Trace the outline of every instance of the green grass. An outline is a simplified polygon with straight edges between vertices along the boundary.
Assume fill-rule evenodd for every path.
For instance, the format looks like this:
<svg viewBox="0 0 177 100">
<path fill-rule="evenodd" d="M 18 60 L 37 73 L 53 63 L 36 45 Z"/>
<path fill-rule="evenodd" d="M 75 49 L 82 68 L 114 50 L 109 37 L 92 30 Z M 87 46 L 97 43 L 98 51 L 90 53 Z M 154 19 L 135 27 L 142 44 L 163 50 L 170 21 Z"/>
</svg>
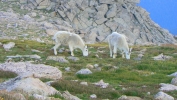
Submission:
<svg viewBox="0 0 177 100">
<path fill-rule="evenodd" d="M 119 92 L 111 89 L 111 88 L 106 89 L 102 89 L 93 85 L 94 84 L 89 84 L 88 86 L 80 85 L 79 82 L 77 82 L 66 80 L 59 80 L 59 81 L 52 84 L 52 86 L 59 90 L 64 91 L 68 90 L 69 92 L 78 96 L 82 99 L 88 100 L 89 99 L 89 95 L 93 94 L 97 94 L 98 98 L 108 98 L 112 99 L 117 98 L 120 96 Z"/>
<path fill-rule="evenodd" d="M 154 46 L 134 46 L 132 51 L 131 60 L 122 59 L 120 54 L 114 59 L 109 57 L 109 49 L 107 44 L 105 43 L 92 44 L 88 45 L 90 53 L 88 57 L 83 57 L 81 50 L 74 51 L 75 56 L 81 60 L 75 62 L 70 60 L 68 61 L 71 63 L 60 63 L 55 61 L 47 60 L 45 59 L 49 56 L 54 56 L 53 52 L 54 51 L 50 49 L 54 46 L 53 44 L 39 43 L 34 41 L 22 40 L 0 40 L 1 43 L 7 43 L 11 41 L 16 43 L 15 47 L 10 50 L 12 51 L 5 51 L 1 45 L 0 50 L 0 62 L 3 63 L 7 59 L 6 56 L 10 56 L 18 54 L 21 55 L 26 55 L 35 54 L 40 55 L 42 59 L 37 63 L 41 63 L 53 66 L 59 68 L 62 72 L 63 75 L 62 80 L 57 81 L 52 84 L 53 87 L 62 92 L 68 90 L 71 94 L 75 95 L 84 100 L 89 100 L 89 96 L 92 94 L 96 94 L 98 98 L 96 99 L 105 99 L 107 98 L 112 100 L 116 99 L 122 95 L 134 96 L 138 96 L 146 100 L 153 100 L 154 95 L 159 92 L 159 83 L 170 83 L 173 77 L 166 76 L 175 72 L 176 72 L 177 64 L 177 55 L 172 54 L 177 52 L 177 46 L 172 45 Z M 101 71 L 94 69 L 89 69 L 94 73 L 89 75 L 76 75 L 75 73 L 79 70 L 86 67 L 87 64 L 98 64 L 101 69 Z M 174 58 L 169 60 L 163 61 L 155 61 L 151 58 L 158 55 L 162 53 L 165 55 L 171 56 Z M 102 78 L 104 82 L 109 83 L 109 87 L 105 89 L 102 89 L 93 85 L 92 83 L 99 82 Z M 138 55 L 138 51 L 143 49 L 147 49 L 142 59 L 138 61 L 133 59 Z M 62 53 L 58 53 L 58 56 L 70 56 L 70 52 L 66 51 Z M 88 82 L 89 86 L 84 86 L 80 85 L 80 81 L 84 81 Z M 167 93 L 176 98 L 176 91 L 172 91 Z M 67 67 L 71 67 L 71 72 L 67 72 L 63 69 Z M 40 51 L 44 53 L 32 52 L 31 49 L 35 49 Z M 51 80 L 43 78 L 44 79 L 40 79 L 45 82 Z M 105 52 L 102 53 L 97 53 L 97 50 Z M 22 60 L 22 58 L 17 59 L 13 59 L 16 61 Z M 57 94 L 52 97 L 60 98 Z M 34 59 L 29 59 L 25 58 L 24 60 L 36 60 Z M 78 82 L 74 82 L 70 80 L 79 80 Z M 147 91 L 151 93 L 150 95 L 147 95 Z M 99 58 L 94 55 L 98 54 Z M 69 47 L 64 47 L 67 48 Z"/>
</svg>

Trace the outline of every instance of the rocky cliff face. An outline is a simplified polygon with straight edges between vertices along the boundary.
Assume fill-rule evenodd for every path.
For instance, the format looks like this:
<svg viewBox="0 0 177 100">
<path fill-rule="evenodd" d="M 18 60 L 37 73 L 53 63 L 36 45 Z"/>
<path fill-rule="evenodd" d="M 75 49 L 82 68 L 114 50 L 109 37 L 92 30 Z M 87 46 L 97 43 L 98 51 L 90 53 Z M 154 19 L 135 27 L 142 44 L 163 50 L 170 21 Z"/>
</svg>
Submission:
<svg viewBox="0 0 177 100">
<path fill-rule="evenodd" d="M 129 41 L 129 43 L 134 44 L 139 44 L 148 43 L 148 42 L 157 44 L 160 43 L 174 43 L 176 42 L 174 38 L 169 32 L 168 30 L 163 29 L 157 24 L 150 19 L 149 14 L 146 10 L 136 5 L 141 1 L 139 0 L 19 0 L 19 4 L 21 5 L 21 9 L 26 9 L 30 10 L 39 9 L 45 9 L 49 11 L 52 11 L 53 17 L 57 18 L 57 21 L 53 21 L 52 24 L 58 27 L 52 28 L 49 29 L 62 30 L 64 30 L 73 31 L 80 35 L 84 38 L 87 43 L 93 43 L 102 41 L 106 41 L 106 37 L 114 31 L 124 34 L 128 37 Z"/>
</svg>

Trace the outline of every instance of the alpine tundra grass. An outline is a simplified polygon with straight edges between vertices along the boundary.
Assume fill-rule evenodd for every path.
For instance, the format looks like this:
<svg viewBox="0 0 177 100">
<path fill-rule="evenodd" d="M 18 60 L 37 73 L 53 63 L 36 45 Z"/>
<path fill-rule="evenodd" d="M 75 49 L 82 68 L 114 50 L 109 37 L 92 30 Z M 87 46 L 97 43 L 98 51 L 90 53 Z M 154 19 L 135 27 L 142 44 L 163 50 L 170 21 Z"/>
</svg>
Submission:
<svg viewBox="0 0 177 100">
<path fill-rule="evenodd" d="M 90 100 L 90 95 L 95 94 L 97 95 L 97 100 L 106 99 L 115 100 L 122 95 L 132 96 L 136 96 L 140 97 L 145 100 L 153 100 L 155 93 L 156 95 L 159 91 L 160 86 L 158 85 L 161 83 L 170 83 L 173 77 L 169 77 L 168 75 L 173 73 L 177 71 L 177 46 L 169 44 L 158 46 L 133 46 L 131 58 L 130 60 L 123 59 L 120 54 L 114 59 L 109 57 L 109 49 L 107 43 L 102 43 L 92 44 L 88 45 L 89 53 L 88 57 L 82 57 L 82 51 L 78 49 L 74 51 L 76 57 L 77 57 L 81 60 L 75 61 L 69 60 L 69 63 L 61 63 L 54 61 L 45 59 L 49 56 L 54 56 L 53 50 L 51 48 L 55 45 L 53 44 L 39 43 L 39 42 L 24 40 L 0 40 L 1 43 L 4 44 L 10 42 L 15 42 L 15 47 L 8 51 L 4 50 L 3 46 L 0 46 L 0 62 L 3 63 L 5 62 L 7 58 L 6 56 L 13 56 L 18 54 L 21 55 L 27 55 L 36 54 L 41 56 L 41 60 L 37 60 L 28 58 L 17 58 L 12 60 L 17 61 L 29 61 L 33 60 L 35 64 L 36 63 L 40 63 L 50 65 L 56 67 L 62 71 L 63 75 L 62 79 L 53 83 L 52 86 L 61 92 L 68 90 L 72 94 L 84 100 Z M 75 73 L 82 68 L 86 68 L 87 64 L 91 64 L 92 65 L 97 64 L 101 70 L 97 70 L 96 68 L 90 69 L 93 73 L 89 75 L 76 75 Z M 158 55 L 162 53 L 165 55 L 172 56 L 173 58 L 168 60 L 162 61 L 156 61 L 151 58 Z M 105 83 L 109 83 L 108 88 L 102 89 L 92 84 L 101 80 L 102 79 Z M 146 50 L 141 60 L 136 60 L 138 53 L 145 48 Z M 15 75 L 8 72 L 3 72 L 7 74 L 5 76 L 1 75 L 0 80 L 4 80 L 10 78 L 6 76 L 8 73 L 11 77 L 15 77 Z M 58 56 L 63 56 L 67 57 L 71 55 L 67 50 L 62 53 L 58 53 L 57 57 Z M 165 92 L 177 99 L 176 90 L 171 92 Z M 80 82 L 88 82 L 88 86 L 80 85 Z M 41 53 L 36 52 L 32 52 L 31 49 L 35 49 L 41 51 Z M 65 67 L 70 67 L 70 72 L 65 71 Z M 51 80 L 43 78 L 41 80 L 45 82 Z M 54 95 L 56 98 L 61 96 Z M 66 50 L 68 47 L 65 47 Z"/>
</svg>

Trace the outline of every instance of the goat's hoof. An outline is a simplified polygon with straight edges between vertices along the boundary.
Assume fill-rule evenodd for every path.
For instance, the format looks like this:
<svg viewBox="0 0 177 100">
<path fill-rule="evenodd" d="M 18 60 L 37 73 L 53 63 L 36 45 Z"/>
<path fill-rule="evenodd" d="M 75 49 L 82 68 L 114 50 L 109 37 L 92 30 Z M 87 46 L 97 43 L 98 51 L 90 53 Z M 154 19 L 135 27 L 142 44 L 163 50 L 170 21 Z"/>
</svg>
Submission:
<svg viewBox="0 0 177 100">
<path fill-rule="evenodd" d="M 57 53 L 54 53 L 54 55 L 57 55 Z"/>
</svg>

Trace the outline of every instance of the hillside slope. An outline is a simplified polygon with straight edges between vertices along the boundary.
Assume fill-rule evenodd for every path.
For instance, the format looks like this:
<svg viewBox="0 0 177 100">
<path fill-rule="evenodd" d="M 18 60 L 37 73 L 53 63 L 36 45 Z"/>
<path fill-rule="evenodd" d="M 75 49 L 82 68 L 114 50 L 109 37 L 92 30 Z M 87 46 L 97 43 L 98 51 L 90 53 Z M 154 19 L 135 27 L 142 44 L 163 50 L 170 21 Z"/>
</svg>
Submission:
<svg viewBox="0 0 177 100">
<path fill-rule="evenodd" d="M 20 1 L 15 0 L 11 0 L 14 4 L 19 5 L 21 10 L 27 10 L 31 12 L 36 12 L 36 10 L 42 9 L 49 12 L 49 20 L 44 20 L 51 24 L 51 27 L 44 28 L 48 34 L 49 32 L 50 34 L 51 30 L 63 30 L 72 31 L 76 33 L 81 35 L 85 40 L 88 43 L 93 43 L 102 41 L 106 41 L 105 39 L 111 32 L 116 31 L 126 35 L 129 39 L 129 43 L 134 44 L 156 43 L 154 44 L 163 43 L 174 43 L 176 42 L 174 38 L 169 32 L 169 31 L 162 28 L 159 25 L 152 21 L 150 17 L 149 18 L 149 13 L 144 9 L 136 5 L 141 1 L 137 0 L 18 0 Z M 42 13 L 36 13 L 39 17 Z"/>
</svg>

